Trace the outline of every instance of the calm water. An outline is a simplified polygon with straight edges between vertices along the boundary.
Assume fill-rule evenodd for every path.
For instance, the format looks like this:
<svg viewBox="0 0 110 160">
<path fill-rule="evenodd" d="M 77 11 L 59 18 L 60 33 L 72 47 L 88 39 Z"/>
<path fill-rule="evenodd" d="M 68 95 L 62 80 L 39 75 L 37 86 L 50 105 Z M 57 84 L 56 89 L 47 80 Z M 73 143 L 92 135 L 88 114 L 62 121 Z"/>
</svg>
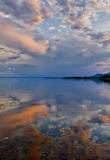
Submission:
<svg viewBox="0 0 110 160">
<path fill-rule="evenodd" d="M 80 81 L 68 80 L 54 79 L 56 80 L 48 79 L 17 78 L 11 78 L 7 79 L 1 78 L 0 81 L 0 160 L 29 160 L 70 160 L 87 160 L 91 159 L 96 160 L 105 160 L 110 159 L 110 92 L 110 83 L 105 83 L 90 81 Z"/>
</svg>

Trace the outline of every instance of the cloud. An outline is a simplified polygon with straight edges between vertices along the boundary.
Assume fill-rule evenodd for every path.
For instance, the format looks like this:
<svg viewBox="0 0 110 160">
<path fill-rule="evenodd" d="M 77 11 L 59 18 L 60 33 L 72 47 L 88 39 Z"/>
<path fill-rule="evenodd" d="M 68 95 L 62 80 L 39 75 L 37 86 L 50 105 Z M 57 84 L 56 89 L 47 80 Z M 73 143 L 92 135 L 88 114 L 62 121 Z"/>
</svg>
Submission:
<svg viewBox="0 0 110 160">
<path fill-rule="evenodd" d="M 49 30 L 56 30 L 55 26 L 51 26 L 50 28 L 49 26 Z"/>
<path fill-rule="evenodd" d="M 108 33 L 108 34 L 103 36 L 100 40 L 99 43 L 100 41 L 103 45 L 108 46 L 110 47 L 110 33 Z"/>
<path fill-rule="evenodd" d="M 0 3 L 0 30 L 3 32 L 0 32 L 0 43 L 7 46 L 15 48 L 21 50 L 25 51 L 30 54 L 31 53 L 37 54 L 41 54 L 42 55 L 46 53 L 48 46 L 48 40 L 43 40 L 39 42 L 38 38 L 35 37 L 37 37 L 37 32 L 32 33 L 32 27 L 33 27 L 44 21 L 44 20 L 48 18 L 52 18 L 52 12 L 49 10 L 50 9 L 43 4 L 41 6 L 41 2 L 38 0 L 31 0 L 33 1 L 27 0 L 16 1 L 10 0 L 1 0 Z M 35 38 L 36 39 L 38 40 L 36 42 Z"/>
<path fill-rule="evenodd" d="M 57 48 L 56 46 L 52 46 L 48 48 L 48 51 L 50 52 L 54 52 L 58 49 Z"/>
<path fill-rule="evenodd" d="M 98 72 L 102 72 L 102 71 L 106 73 L 109 72 L 110 63 L 110 59 L 108 54 L 106 57 L 102 58 L 95 62 L 93 66 L 94 66 L 94 67 Z M 108 53 L 109 55 L 109 52 Z"/>
<path fill-rule="evenodd" d="M 103 53 L 110 52 L 110 31 L 100 31 L 98 32 L 92 32 L 88 34 L 89 37 L 91 41 L 97 42 L 95 43 L 101 47 L 103 47 L 102 51 L 103 49 Z"/>
<path fill-rule="evenodd" d="M 92 56 L 92 53 L 87 49 L 82 49 L 80 52 L 80 53 L 83 57 L 87 57 Z"/>
<path fill-rule="evenodd" d="M 11 25 L 7 24 L 4 24 L 0 26 L 0 30 L 2 30 L 2 32 L 0 32 L 0 38 L 1 36 L 0 40 L 1 44 L 5 44 L 7 46 L 23 50 L 27 52 L 35 53 L 44 54 L 45 54 L 48 47 L 47 46 L 47 40 L 42 43 L 39 43 L 35 41 L 33 36 L 25 33 L 23 33 L 20 31 L 15 27 Z"/>
<path fill-rule="evenodd" d="M 88 74 L 94 74 L 89 70 L 89 66 L 97 65 L 97 61 L 102 62 L 101 56 L 102 57 L 109 53 L 110 49 L 110 36 L 109 32 L 105 31 L 100 31 L 100 26 L 98 26 L 103 20 L 107 22 L 107 19 L 110 12 L 110 2 L 106 0 L 78 0 L 60 0 L 62 1 L 54 0 L 19 0 L 15 1 L 11 0 L 1 0 L 0 3 L 0 43 L 11 48 L 14 48 L 22 52 L 21 53 L 17 53 L 10 55 L 10 53 L 1 54 L 3 61 L 6 56 L 7 64 L 13 62 L 21 64 L 30 64 L 36 66 L 36 73 L 38 70 L 44 74 L 53 74 L 53 72 L 59 75 L 66 75 L 70 73 L 73 74 L 72 68 L 74 68 L 74 75 L 82 73 L 86 75 L 85 70 L 88 70 Z M 104 15 L 105 19 L 100 17 Z M 100 23 L 94 21 L 100 21 Z M 38 56 L 40 55 L 46 55 L 44 56 Z M 51 18 L 51 20 L 47 20 Z M 48 65 L 48 61 L 50 62 Z"/>
<path fill-rule="evenodd" d="M 60 25 L 60 27 L 64 29 L 67 28 L 65 25 Z"/>
<path fill-rule="evenodd" d="M 4 62 L 6 60 L 13 60 L 11 59 L 15 60 L 13 59 L 19 59 L 20 57 L 20 53 L 22 53 L 18 50 L 15 50 L 11 48 L 10 48 L 0 45 L 0 62 Z"/>
<path fill-rule="evenodd" d="M 57 1 L 52 0 L 48 0 L 49 3 L 53 8 L 61 17 L 72 29 L 87 32 L 89 32 L 94 29 L 93 28 L 91 23 L 91 19 L 97 20 L 98 18 L 98 14 L 99 12 L 103 12 L 110 13 L 110 2 L 108 2 L 108 0 L 103 1 L 103 0 L 91 0 L 87 1 L 83 0 L 76 1 L 78 0 L 67 0 L 61 1 L 55 0 Z"/>
<path fill-rule="evenodd" d="M 32 26 L 36 25 L 42 22 L 47 18 L 52 18 L 52 12 L 49 11 L 48 7 L 44 7 L 43 4 L 41 8 L 40 1 L 38 0 L 22 0 L 18 1 L 8 0 L 1 0 L 0 3 L 0 10 L 2 14 L 2 17 L 11 19 L 13 21 L 16 23 L 20 24 L 18 25 L 23 25 Z"/>
<path fill-rule="evenodd" d="M 110 21 L 107 21 L 104 25 L 103 23 L 103 27 L 110 27 Z"/>
</svg>

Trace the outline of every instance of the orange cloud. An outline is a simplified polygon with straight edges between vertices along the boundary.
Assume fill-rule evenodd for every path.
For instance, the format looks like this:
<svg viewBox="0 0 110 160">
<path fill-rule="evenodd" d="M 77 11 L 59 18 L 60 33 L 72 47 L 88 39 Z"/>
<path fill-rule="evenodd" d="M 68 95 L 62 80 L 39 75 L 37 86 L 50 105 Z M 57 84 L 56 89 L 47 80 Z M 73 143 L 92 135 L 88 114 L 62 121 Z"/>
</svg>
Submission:
<svg viewBox="0 0 110 160">
<path fill-rule="evenodd" d="M 42 2 L 42 5 L 40 0 L 25 0 L 17 1 L 9 0 L 11 1 L 7 0 L 1 0 L 0 2 L 1 6 L 0 4 L 0 10 L 1 12 L 0 17 L 3 21 L 4 18 L 6 21 L 9 20 L 16 24 L 16 23 L 22 26 L 29 27 L 34 26 L 42 22 L 46 19 L 48 18 L 52 18 L 53 16 L 52 12 L 50 11 L 49 7 L 44 6 Z"/>
<path fill-rule="evenodd" d="M 42 22 L 47 18 L 52 18 L 53 16 L 52 12 L 50 11 L 49 10 L 49 9 L 45 7 L 44 9 L 40 4 L 40 0 L 30 0 L 32 1 L 28 0 L 24 0 L 23 3 L 23 5 L 28 6 L 28 7 L 33 14 L 32 13 L 32 17 L 29 18 L 32 18 L 28 20 L 27 18 L 27 22 L 32 25 L 36 25 Z"/>
<path fill-rule="evenodd" d="M 44 54 L 45 54 L 48 47 L 47 45 L 48 43 L 47 39 L 46 41 L 43 41 L 46 43 L 39 43 L 34 40 L 34 39 L 35 38 L 30 35 L 23 33 L 22 33 L 15 28 L 15 27 L 11 25 L 5 24 L 6 25 L 2 25 L 1 24 L 0 29 L 2 32 L 0 32 L 0 36 L 3 38 L 0 38 L 0 42 L 4 44 L 9 46 L 13 46 L 14 48 L 21 49 L 25 51 L 34 53 L 43 55 Z"/>
<path fill-rule="evenodd" d="M 52 18 L 53 16 L 52 12 L 50 11 L 49 7 L 45 7 L 45 5 L 41 4 L 41 1 L 39 0 L 23 0 L 19 2 L 17 1 L 9 0 L 11 1 L 5 0 L 1 0 L 0 12 L 1 10 L 0 19 L 1 23 L 0 28 L 1 32 L 0 33 L 0 43 L 9 47 L 12 47 L 17 49 L 22 50 L 28 53 L 31 53 L 44 55 L 46 52 L 48 48 L 48 40 L 43 41 L 39 42 L 36 42 L 35 39 L 31 33 L 31 29 L 35 26 L 49 18 Z M 27 32 L 26 34 L 25 30 L 26 28 Z M 34 35 L 36 36 L 36 32 Z M 8 18 L 7 16 L 8 13 Z"/>
</svg>

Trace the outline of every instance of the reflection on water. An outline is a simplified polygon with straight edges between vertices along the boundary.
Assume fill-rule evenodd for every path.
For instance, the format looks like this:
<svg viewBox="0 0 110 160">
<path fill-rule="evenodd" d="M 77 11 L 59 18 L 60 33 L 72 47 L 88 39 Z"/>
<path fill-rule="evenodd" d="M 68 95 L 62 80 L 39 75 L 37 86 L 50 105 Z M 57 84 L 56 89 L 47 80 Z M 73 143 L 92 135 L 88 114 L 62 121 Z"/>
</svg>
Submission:
<svg viewBox="0 0 110 160">
<path fill-rule="evenodd" d="M 92 81 L 74 81 L 62 80 L 58 79 L 54 80 L 34 79 L 11 78 L 9 79 L 0 79 L 0 159 L 5 160 L 12 160 L 16 159 L 21 160 L 76 160 L 106 160 L 110 159 L 110 126 L 109 128 L 110 120 L 110 85 L 106 83 L 96 83 Z"/>
</svg>

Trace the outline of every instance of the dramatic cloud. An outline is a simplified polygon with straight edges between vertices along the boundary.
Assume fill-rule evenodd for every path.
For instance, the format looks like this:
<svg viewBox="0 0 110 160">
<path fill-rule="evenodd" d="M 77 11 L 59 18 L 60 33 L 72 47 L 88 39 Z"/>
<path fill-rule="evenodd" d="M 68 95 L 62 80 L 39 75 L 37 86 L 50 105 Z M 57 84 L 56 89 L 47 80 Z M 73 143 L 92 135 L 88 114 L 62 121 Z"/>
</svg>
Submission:
<svg viewBox="0 0 110 160">
<path fill-rule="evenodd" d="M 5 53 L 1 48 L 0 57 L 0 64 L 4 62 L 7 64 L 15 63 L 31 65 L 36 66 L 36 71 L 43 72 L 40 74 L 51 75 L 53 74 L 58 75 L 65 75 L 74 73 L 74 75 L 84 74 L 94 74 L 98 69 L 105 71 L 105 62 L 109 59 L 110 45 L 110 31 L 109 27 L 110 23 L 109 21 L 110 11 L 110 1 L 108 0 L 57 0 L 19 0 L 15 1 L 11 0 L 0 0 L 0 44 L 16 50 L 11 54 L 7 52 Z M 104 65 L 100 67 L 100 63 Z"/>
<path fill-rule="evenodd" d="M 45 54 L 47 50 L 48 46 L 47 48 L 48 41 L 47 40 L 42 42 L 41 40 L 41 43 L 35 40 L 36 36 L 37 38 L 36 32 L 33 37 L 33 35 L 31 32 L 31 28 L 36 25 L 37 25 L 42 22 L 46 19 L 48 18 L 52 18 L 52 14 L 49 10 L 48 7 L 44 7 L 44 5 L 41 7 L 39 0 L 31 0 L 33 1 L 25 0 L 17 1 L 7 0 L 3 0 L 1 1 L 0 2 L 0 30 L 3 32 L 0 32 L 0 43 L 8 46 L 22 50 L 28 52 L 32 53 Z M 26 29 L 26 33 L 25 31 Z"/>
<path fill-rule="evenodd" d="M 42 22 L 47 18 L 52 18 L 52 14 L 48 9 L 48 7 L 47 7 L 42 6 L 41 8 L 40 1 L 38 0 L 21 0 L 17 1 L 9 0 L 1 0 L 0 3 L 0 11 L 1 11 L 0 13 L 1 17 L 7 18 L 10 19 L 16 23 L 17 23 L 22 26 L 22 25 L 33 26 Z"/>
<path fill-rule="evenodd" d="M 0 37 L 4 37 L 0 39 L 0 42 L 11 47 L 23 50 L 25 51 L 34 53 L 45 54 L 46 51 L 48 47 L 47 46 L 48 42 L 47 44 L 47 40 L 42 43 L 39 43 L 35 41 L 33 36 L 28 34 L 23 33 L 18 30 L 17 29 L 17 28 L 11 25 L 1 25 L 0 28 L 2 31 L 1 33 L 0 31 Z"/>
</svg>

